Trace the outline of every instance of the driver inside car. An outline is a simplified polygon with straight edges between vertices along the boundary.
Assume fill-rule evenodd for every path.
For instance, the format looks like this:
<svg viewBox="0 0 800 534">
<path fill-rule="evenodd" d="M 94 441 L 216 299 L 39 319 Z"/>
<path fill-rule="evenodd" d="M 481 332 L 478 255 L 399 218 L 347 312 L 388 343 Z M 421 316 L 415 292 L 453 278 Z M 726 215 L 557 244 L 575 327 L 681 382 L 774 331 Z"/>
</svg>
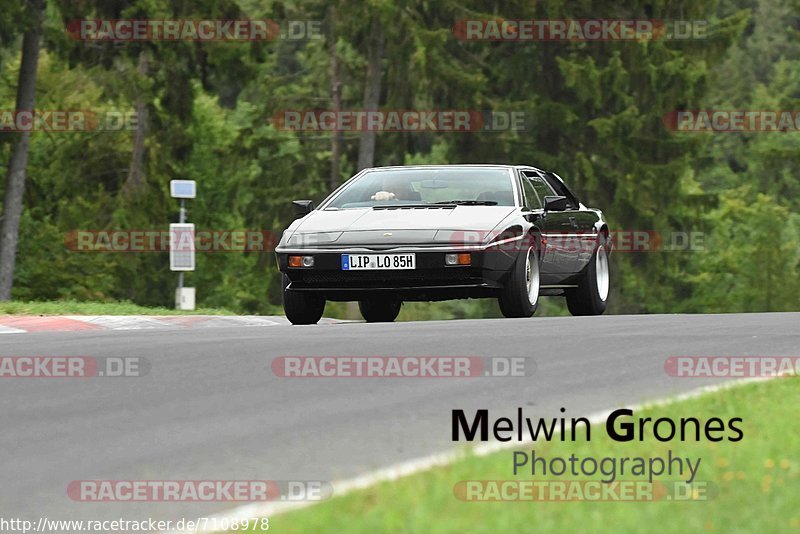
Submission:
<svg viewBox="0 0 800 534">
<path fill-rule="evenodd" d="M 380 201 L 394 200 L 413 201 L 421 201 L 420 194 L 413 189 L 408 181 L 403 179 L 389 179 L 383 185 L 383 190 L 378 191 L 371 196 L 371 200 Z"/>
</svg>

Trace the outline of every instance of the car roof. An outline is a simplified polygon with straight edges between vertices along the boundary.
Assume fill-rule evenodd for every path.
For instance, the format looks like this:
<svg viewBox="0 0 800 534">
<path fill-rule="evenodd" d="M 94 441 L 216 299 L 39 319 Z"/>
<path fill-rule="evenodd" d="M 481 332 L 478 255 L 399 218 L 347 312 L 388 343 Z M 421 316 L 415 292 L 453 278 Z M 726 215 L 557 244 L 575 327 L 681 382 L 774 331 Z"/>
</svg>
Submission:
<svg viewBox="0 0 800 534">
<path fill-rule="evenodd" d="M 372 167 L 363 170 L 376 171 L 402 169 L 434 169 L 439 168 L 443 169 L 450 168 L 493 168 L 506 169 L 529 170 L 533 170 L 541 172 L 546 172 L 538 168 L 532 166 L 526 165 L 489 164 L 436 164 L 432 165 L 418 165 L 396 166 L 390 166 Z"/>
</svg>

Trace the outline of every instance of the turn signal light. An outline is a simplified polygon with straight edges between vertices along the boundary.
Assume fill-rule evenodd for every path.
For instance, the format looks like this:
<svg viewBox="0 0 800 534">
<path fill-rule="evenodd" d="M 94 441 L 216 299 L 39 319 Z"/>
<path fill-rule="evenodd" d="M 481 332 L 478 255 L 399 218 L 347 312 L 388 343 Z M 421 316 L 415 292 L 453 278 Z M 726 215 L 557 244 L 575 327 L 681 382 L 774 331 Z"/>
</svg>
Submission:
<svg viewBox="0 0 800 534">
<path fill-rule="evenodd" d="M 298 268 L 304 267 L 308 268 L 314 266 L 314 256 L 288 256 L 288 263 L 289 267 Z"/>
<path fill-rule="evenodd" d="M 459 254 L 446 254 L 445 259 L 445 263 L 448 265 L 471 265 L 471 253 L 461 253 Z"/>
</svg>

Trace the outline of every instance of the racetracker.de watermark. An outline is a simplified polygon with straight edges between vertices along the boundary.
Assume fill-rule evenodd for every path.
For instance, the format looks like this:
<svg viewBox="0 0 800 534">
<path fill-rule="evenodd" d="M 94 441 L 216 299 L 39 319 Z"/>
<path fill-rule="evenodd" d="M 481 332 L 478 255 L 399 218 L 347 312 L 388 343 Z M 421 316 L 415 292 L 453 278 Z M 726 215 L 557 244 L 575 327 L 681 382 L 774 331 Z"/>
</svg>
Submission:
<svg viewBox="0 0 800 534">
<path fill-rule="evenodd" d="M 662 232 L 647 230 L 617 230 L 610 232 L 604 242 L 608 248 L 616 252 L 658 252 L 701 251 L 706 249 L 706 236 L 704 232 L 696 231 L 682 231 Z M 466 250 L 484 248 L 488 251 L 515 252 L 526 250 L 530 245 L 529 240 L 497 231 L 442 231 L 442 238 L 455 247 L 462 247 Z M 541 244 L 545 252 L 583 252 L 591 254 L 596 250 L 600 243 L 597 232 L 576 230 L 563 232 L 557 231 L 541 235 Z"/>
<path fill-rule="evenodd" d="M 65 30 L 72 39 L 86 41 L 111 41 L 116 42 L 135 41 L 163 41 L 236 42 L 284 40 L 297 41 L 323 39 L 322 23 L 318 20 L 289 20 L 277 21 L 269 19 L 239 19 L 207 20 L 179 19 L 83 19 L 70 22 Z"/>
<path fill-rule="evenodd" d="M 0 110 L 0 132 L 31 132 L 35 131 L 54 132 L 78 132 L 135 130 L 139 123 L 138 112 L 129 111 L 57 110 L 36 110 Z"/>
<path fill-rule="evenodd" d="M 800 110 L 710 110 L 691 110 L 673 111 L 664 115 L 663 120 L 667 129 L 677 132 L 724 133 L 739 132 L 800 132 Z"/>
<path fill-rule="evenodd" d="M 668 376 L 680 378 L 745 378 L 787 376 L 796 377 L 800 375 L 800 356 L 673 356 L 666 359 L 664 363 L 664 371 Z"/>
<path fill-rule="evenodd" d="M 72 501 L 87 502 L 233 502 L 320 501 L 329 498 L 333 492 L 333 487 L 326 481 L 272 480 L 73 480 L 67 487 L 67 495 Z"/>
<path fill-rule="evenodd" d="M 704 20 L 608 19 L 464 19 L 456 22 L 453 27 L 453 34 L 459 39 L 467 41 L 581 41 L 638 41 L 661 40 L 702 40 L 707 38 L 708 28 L 708 21 Z"/>
<path fill-rule="evenodd" d="M 482 377 L 520 377 L 531 376 L 535 373 L 536 365 L 532 359 L 521 357 L 438 356 L 281 356 L 272 360 L 270 365 L 273 375 L 284 378 L 459 378 Z"/>
<path fill-rule="evenodd" d="M 74 230 L 65 234 L 64 242 L 67 249 L 78 252 L 137 252 L 142 253 L 176 251 L 219 252 L 265 252 L 274 250 L 279 237 L 275 233 L 265 230 L 197 230 L 177 229 L 172 231 L 164 230 Z"/>
<path fill-rule="evenodd" d="M 138 357 L 102 357 L 80 356 L 0 356 L 0 379 L 5 378 L 84 378 L 107 377 L 111 378 L 128 377 L 139 377 L 147 375 L 151 367 L 150 363 L 146 358 Z"/>
<path fill-rule="evenodd" d="M 279 110 L 273 115 L 272 122 L 275 128 L 282 131 L 355 132 L 369 131 L 382 132 L 486 132 L 523 131 L 527 129 L 525 112 L 518 111 L 444 110 L 345 110 L 339 111 L 314 109 L 312 110 Z"/>
<path fill-rule="evenodd" d="M 529 480 L 465 480 L 457 482 L 453 488 L 454 496 L 461 501 L 474 502 L 619 502 L 644 502 L 667 501 L 685 502 L 710 500 L 715 494 L 715 486 L 705 481 L 697 481 L 690 483 L 682 481 L 652 481 L 622 480 L 608 483 L 600 481 L 584 480 Z"/>
</svg>

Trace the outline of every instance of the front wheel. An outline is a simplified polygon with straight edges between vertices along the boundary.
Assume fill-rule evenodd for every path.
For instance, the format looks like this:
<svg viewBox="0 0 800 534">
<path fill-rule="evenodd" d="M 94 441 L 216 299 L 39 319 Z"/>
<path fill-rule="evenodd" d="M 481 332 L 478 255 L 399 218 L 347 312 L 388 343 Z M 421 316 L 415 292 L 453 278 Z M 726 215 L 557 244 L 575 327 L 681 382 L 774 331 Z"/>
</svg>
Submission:
<svg viewBox="0 0 800 534">
<path fill-rule="evenodd" d="M 370 323 L 377 322 L 393 322 L 399 314 L 402 304 L 400 300 L 392 299 L 384 300 L 369 300 L 359 301 L 359 308 L 362 315 L 366 321 Z"/>
<path fill-rule="evenodd" d="M 283 306 L 286 317 L 293 325 L 302 325 L 315 324 L 319 321 L 323 314 L 326 302 L 324 298 L 313 293 L 288 290 L 289 280 L 285 273 L 282 278 L 283 280 Z"/>
<path fill-rule="evenodd" d="M 502 314 L 508 318 L 532 317 L 538 305 L 540 285 L 539 257 L 536 245 L 530 245 L 524 256 L 520 255 L 512 268 L 511 272 L 498 300 Z"/>
<path fill-rule="evenodd" d="M 601 239 L 597 244 L 597 249 L 588 267 L 582 275 L 577 288 L 567 290 L 566 297 L 568 309 L 573 316 L 599 315 L 604 313 L 607 307 L 610 288 L 610 274 L 608 254 L 605 240 Z"/>
</svg>

